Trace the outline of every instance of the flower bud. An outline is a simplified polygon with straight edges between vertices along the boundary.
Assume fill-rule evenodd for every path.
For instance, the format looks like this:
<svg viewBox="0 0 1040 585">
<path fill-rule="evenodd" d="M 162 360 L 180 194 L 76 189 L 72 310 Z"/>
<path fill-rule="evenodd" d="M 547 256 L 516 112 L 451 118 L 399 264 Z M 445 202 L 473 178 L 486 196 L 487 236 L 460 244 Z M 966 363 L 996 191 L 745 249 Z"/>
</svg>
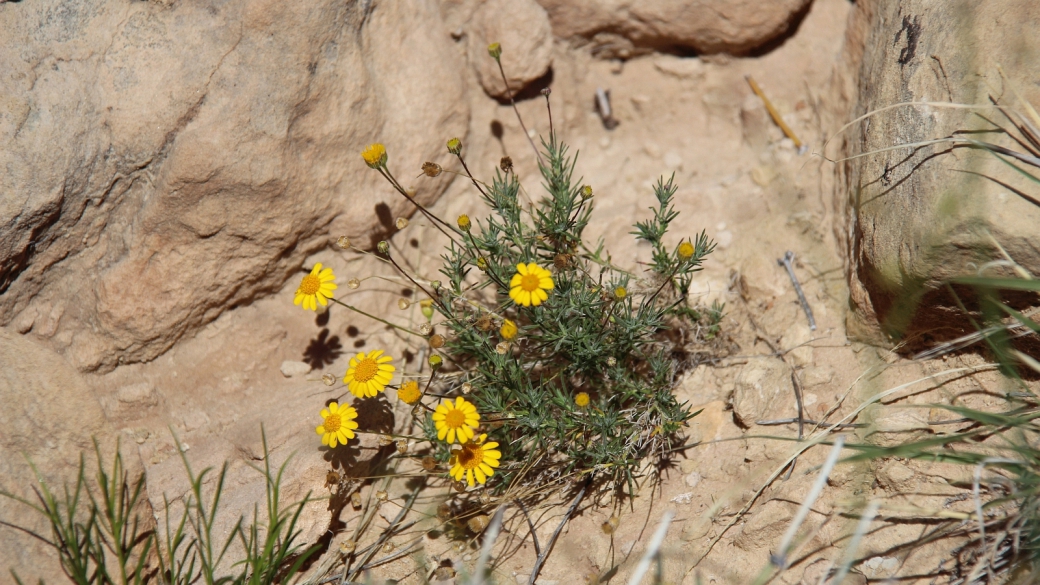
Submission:
<svg viewBox="0 0 1040 585">
<path fill-rule="evenodd" d="M 583 200 L 586 199 L 592 198 L 593 194 L 593 191 L 590 185 L 583 185 L 579 191 L 581 195 Z"/>
<path fill-rule="evenodd" d="M 544 88 L 540 91 L 541 95 L 548 97 L 551 93 L 551 89 L 549 87 L 545 87 L 547 88 Z"/>
<path fill-rule="evenodd" d="M 441 356 L 435 354 L 428 357 L 428 362 L 431 368 L 435 370 L 442 366 L 443 361 Z"/>
<path fill-rule="evenodd" d="M 689 241 L 684 241 L 678 246 L 677 253 L 678 258 L 682 261 L 688 260 L 694 255 L 695 249 L 693 245 Z"/>
<path fill-rule="evenodd" d="M 627 290 L 623 286 L 619 286 L 614 289 L 613 294 L 615 299 L 620 301 L 626 298 L 627 294 Z"/>
<path fill-rule="evenodd" d="M 488 49 L 489 55 L 496 60 L 499 60 L 501 56 L 501 48 L 500 43 L 495 43 L 489 44 Z"/>
<path fill-rule="evenodd" d="M 462 144 L 459 138 L 455 137 L 447 141 L 447 148 L 450 153 L 457 156 L 461 153 Z"/>
<path fill-rule="evenodd" d="M 389 244 L 386 240 L 381 240 L 377 245 L 377 249 L 381 254 L 388 255 L 390 250 Z"/>
<path fill-rule="evenodd" d="M 505 320 L 500 328 L 499 332 L 501 337 L 505 340 L 511 340 L 516 337 L 518 331 L 518 327 L 513 321 L 509 320 Z"/>
<path fill-rule="evenodd" d="M 342 249 L 348 249 L 351 247 L 351 243 L 350 239 L 346 236 L 340 236 L 336 242 L 338 246 Z"/>
<path fill-rule="evenodd" d="M 384 145 L 378 143 L 374 143 L 369 146 L 362 152 L 362 156 L 368 166 L 374 169 L 379 168 L 386 165 L 387 159 L 387 154 Z"/>
<path fill-rule="evenodd" d="M 471 223 L 470 219 L 467 214 L 463 214 L 458 217 L 457 222 L 459 229 L 465 232 L 469 232 L 471 228 Z"/>
</svg>

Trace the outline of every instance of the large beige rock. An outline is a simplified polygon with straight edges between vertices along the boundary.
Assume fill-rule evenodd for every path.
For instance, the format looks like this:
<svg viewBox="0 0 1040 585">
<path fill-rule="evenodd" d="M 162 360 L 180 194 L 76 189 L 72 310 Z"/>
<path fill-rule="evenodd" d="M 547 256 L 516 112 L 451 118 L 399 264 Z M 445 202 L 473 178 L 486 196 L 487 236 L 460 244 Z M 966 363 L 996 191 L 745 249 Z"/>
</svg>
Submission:
<svg viewBox="0 0 1040 585">
<path fill-rule="evenodd" d="M 580 37 L 594 39 L 609 54 L 624 57 L 615 46 L 630 43 L 636 48 L 641 47 L 673 49 L 679 47 L 691 48 L 701 53 L 731 52 L 738 53 L 749 51 L 785 33 L 804 13 L 812 0 L 778 0 L 767 2 L 752 0 L 692 0 L 679 2 L 674 0 L 537 0 L 548 11 L 555 36 L 565 38 Z"/>
<path fill-rule="evenodd" d="M 79 368 L 109 370 L 117 364 L 151 359 L 228 308 L 276 290 L 298 272 L 305 258 L 342 234 L 366 244 L 387 228 L 377 220 L 377 206 L 387 218 L 412 213 L 410 206 L 363 163 L 359 152 L 371 141 L 385 142 L 392 167 L 407 187 L 424 160 L 445 160 L 444 139 L 466 133 L 468 120 L 459 53 L 444 29 L 434 0 L 295 3 L 260 1 L 148 3 L 49 0 L 42 2 L 0 4 L 0 144 L 0 323 L 44 339 Z M 448 180 L 416 182 L 418 201 L 433 202 Z"/>
<path fill-rule="evenodd" d="M 534 0 L 488 0 L 477 8 L 468 29 L 467 42 L 469 59 L 485 92 L 492 97 L 505 98 L 510 92 L 514 95 L 532 82 L 544 76 L 552 65 L 553 32 L 546 11 Z M 488 45 L 498 42 L 502 49 L 501 62 L 509 84 L 508 92 L 504 84 L 498 65 L 488 52 Z"/>
<path fill-rule="evenodd" d="M 842 166 L 846 215 L 844 229 L 848 242 L 848 265 L 852 307 L 850 333 L 872 340 L 905 338 L 917 343 L 958 335 L 971 327 L 942 284 L 951 277 L 976 274 L 981 265 L 1002 258 L 994 242 L 1035 275 L 1040 273 L 1040 249 L 1035 245 L 1040 216 L 1037 186 L 987 152 L 941 145 L 916 149 L 904 148 L 853 159 Z M 1018 109 L 1015 97 L 997 71 L 1001 66 L 1023 97 L 1040 107 L 1040 89 L 1035 82 L 1036 63 L 1040 60 L 1040 44 L 1022 23 L 1040 20 L 1040 4 L 1026 0 L 990 3 L 961 0 L 938 3 L 914 0 L 858 3 L 846 50 L 859 62 L 854 117 L 894 104 L 916 101 L 988 104 L 991 99 Z M 1002 115 L 992 109 L 976 111 L 925 106 L 908 106 L 881 112 L 854 126 L 836 142 L 848 156 L 949 136 L 955 132 L 992 128 L 994 123 L 1016 132 Z M 973 137 L 1021 151 L 1009 137 L 990 133 Z"/>
<path fill-rule="evenodd" d="M 115 443 L 115 433 L 107 422 L 98 401 L 80 374 L 59 355 L 5 328 L 0 330 L 0 430 L 0 490 L 29 500 L 38 505 L 34 491 L 41 488 L 29 462 L 35 466 L 50 490 L 61 498 L 64 484 L 74 485 L 81 453 L 84 457 L 88 484 L 92 484 L 97 470 L 93 439 L 99 440 L 106 466 L 110 465 Z M 0 551 L 0 566 L 17 572 L 25 583 L 35 583 L 42 577 L 57 583 L 62 577 L 56 551 L 33 537 L 14 529 L 11 525 L 23 527 L 45 537 L 51 537 L 49 525 L 39 513 L 6 497 L 0 498 Z M 142 467 L 133 450 L 124 450 L 124 463 L 132 481 L 141 474 Z M 151 518 L 150 510 L 141 508 L 141 517 L 146 521 Z"/>
</svg>

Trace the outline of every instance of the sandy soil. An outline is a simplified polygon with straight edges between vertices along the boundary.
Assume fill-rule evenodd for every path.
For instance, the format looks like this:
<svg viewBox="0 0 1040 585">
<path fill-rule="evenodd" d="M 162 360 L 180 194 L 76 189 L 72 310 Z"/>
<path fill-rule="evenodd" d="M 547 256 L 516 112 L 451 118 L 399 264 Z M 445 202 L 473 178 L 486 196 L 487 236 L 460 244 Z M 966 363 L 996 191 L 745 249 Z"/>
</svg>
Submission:
<svg viewBox="0 0 1040 585">
<path fill-rule="evenodd" d="M 880 390 L 948 368 L 907 363 L 877 349 L 848 342 L 844 328 L 847 293 L 834 226 L 833 166 L 816 156 L 836 112 L 826 96 L 841 50 L 849 3 L 843 0 L 817 0 L 794 34 L 763 56 L 698 58 L 656 54 L 622 62 L 597 60 L 580 48 L 557 45 L 551 82 L 554 120 L 561 138 L 581 153 L 577 171 L 594 187 L 596 206 L 590 236 L 604 237 L 616 263 L 636 269 L 650 252 L 626 235 L 634 221 L 648 216 L 654 180 L 675 173 L 680 218 L 673 241 L 704 231 L 719 244 L 694 287 L 698 302 L 726 302 L 725 331 L 733 347 L 722 359 L 689 372 L 676 392 L 702 410 L 688 432 L 697 445 L 679 453 L 657 482 L 647 481 L 636 499 L 616 504 L 609 493 L 588 494 L 563 529 L 537 583 L 582 582 L 609 576 L 611 584 L 625 582 L 665 512 L 675 514 L 661 550 L 664 583 L 747 583 L 771 572 L 770 558 L 813 481 L 829 447 L 817 445 L 802 454 L 792 474 L 769 481 L 797 448 L 798 425 L 741 427 L 729 404 L 737 384 L 761 371 L 795 374 L 802 386 L 806 418 L 835 422 Z M 341 376 L 353 351 L 382 347 L 405 357 L 404 371 L 418 372 L 425 356 L 421 347 L 377 322 L 334 308 L 328 315 L 304 318 L 290 302 L 295 281 L 279 295 L 227 313 L 195 338 L 149 364 L 122 367 L 94 382 L 99 396 L 137 444 L 149 470 L 149 491 L 183 491 L 170 431 L 189 445 L 217 434 L 227 439 L 218 446 L 188 453 L 198 467 L 232 459 L 232 477 L 245 477 L 260 448 L 256 429 L 261 421 L 282 456 L 295 449 L 294 474 L 314 481 L 300 484 L 323 496 L 328 467 L 313 435 L 315 420 L 272 417 L 283 404 L 322 400 L 329 393 L 319 380 L 323 371 Z M 867 464 L 839 466 L 799 532 L 791 567 L 774 578 L 775 583 L 817 582 L 831 562 L 841 558 L 856 519 L 839 513 L 899 489 L 919 494 L 913 504 L 956 497 L 964 491 L 915 463 L 894 461 L 883 475 Z M 462 502 L 444 481 L 425 487 L 406 521 L 419 520 L 373 558 L 388 556 L 418 542 L 417 551 L 372 569 L 370 577 L 419 584 L 440 564 L 464 571 L 476 557 L 479 538 L 436 520 L 438 505 Z M 489 176 L 503 155 L 511 156 L 529 194 L 540 191 L 533 153 L 510 108 L 472 89 L 474 116 L 466 152 L 476 175 Z M 396 308 L 406 284 L 373 259 L 333 247 L 312 258 L 336 269 L 344 300 L 371 312 L 418 323 L 418 307 Z M 898 545 L 920 538 L 929 524 L 911 519 L 879 525 L 860 553 L 872 559 L 850 582 L 916 575 L 925 583 L 950 552 L 950 542 L 919 547 L 910 558 Z M 512 511 L 494 554 L 496 583 L 526 583 L 537 556 L 523 516 Z M 418 216 L 391 240 L 397 254 L 427 278 L 436 273 L 439 239 Z M 918 429 L 921 409 L 899 408 L 952 396 L 955 387 L 915 395 L 891 406 L 880 436 L 904 437 Z M 143 380 L 161 388 L 162 402 L 150 410 L 119 413 L 114 390 Z M 444 217 L 485 215 L 471 186 L 457 180 L 433 210 Z M 530 512 L 544 547 L 569 505 L 569 493 L 548 493 L 543 505 Z M 751 74 L 810 150 L 802 155 L 769 119 L 744 80 Z M 395 515 L 414 483 L 394 480 L 372 526 L 362 535 L 361 545 L 372 542 Z M 811 332 L 786 271 L 776 262 L 789 250 L 818 327 Z M 549 128 L 542 97 L 517 104 L 529 128 L 544 134 Z M 609 90 L 617 126 L 608 130 L 592 105 L 597 86 Z M 767 419 L 796 417 L 795 397 L 788 393 L 769 400 Z M 319 366 L 305 378 L 285 378 L 277 371 L 283 360 L 308 360 Z M 349 505 L 340 517 L 348 529 L 333 539 L 330 552 L 353 533 L 360 513 Z M 876 409 L 867 409 L 857 422 L 874 425 L 849 434 L 852 442 L 878 429 Z M 396 161 L 390 162 L 407 186 L 423 161 Z M 177 400 L 178 389 L 207 387 L 196 401 Z M 395 429 L 409 431 L 407 411 L 397 408 Z M 414 460 L 394 460 L 397 472 L 418 472 Z M 363 501 L 385 485 L 378 478 L 361 489 Z M 347 290 L 346 280 L 373 276 L 357 290 Z M 957 384 L 986 386 L 994 380 L 967 377 Z M 608 535 L 601 526 L 616 513 L 618 528 Z M 235 409 L 225 407 L 230 396 L 242 399 Z"/>
</svg>

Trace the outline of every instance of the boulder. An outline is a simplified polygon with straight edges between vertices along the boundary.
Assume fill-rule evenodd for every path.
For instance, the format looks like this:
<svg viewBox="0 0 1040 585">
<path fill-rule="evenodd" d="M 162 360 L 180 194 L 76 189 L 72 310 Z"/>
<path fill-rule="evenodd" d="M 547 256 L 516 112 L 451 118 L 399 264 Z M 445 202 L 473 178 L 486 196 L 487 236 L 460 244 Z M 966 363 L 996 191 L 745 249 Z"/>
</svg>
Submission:
<svg viewBox="0 0 1040 585">
<path fill-rule="evenodd" d="M 701 53 L 745 53 L 782 35 L 798 22 L 807 10 L 811 0 L 777 0 L 769 2 L 750 0 L 693 0 L 678 2 L 671 0 L 537 0 L 548 12 L 555 36 L 562 38 L 592 39 L 596 52 L 604 52 L 607 56 L 625 58 L 642 49 L 664 49 L 689 48 Z"/>
<path fill-rule="evenodd" d="M 147 2 L 46 0 L 42 2 L 0 4 L 0 85 L 5 88 L 0 103 L 0 193 L 0 323 L 43 339 L 79 369 L 109 371 L 118 364 L 151 360 L 234 305 L 246 304 L 296 278 L 305 258 L 344 234 L 365 245 L 390 229 L 377 218 L 410 215 L 412 207 L 364 163 L 359 152 L 372 141 L 385 143 L 391 167 L 407 188 L 415 181 L 415 199 L 429 205 L 447 186 L 448 180 L 413 180 L 423 160 L 448 161 L 443 141 L 454 135 L 465 138 L 469 114 L 460 59 L 433 0 L 293 3 L 266 1 Z"/>
<path fill-rule="evenodd" d="M 850 119 L 906 102 L 941 102 L 983 105 L 971 110 L 919 104 L 880 111 L 853 125 L 835 140 L 829 153 L 845 157 L 874 153 L 844 162 L 839 169 L 845 215 L 843 234 L 847 241 L 847 263 L 851 297 L 850 334 L 872 342 L 910 341 L 907 350 L 961 335 L 972 328 L 943 283 L 953 277 L 977 274 L 982 265 L 1009 257 L 1035 275 L 1040 273 L 1040 249 L 1035 245 L 1040 209 L 1037 185 L 990 152 L 948 142 L 916 148 L 883 149 L 960 135 L 1022 152 L 1024 148 L 1007 135 L 963 133 L 1002 127 L 1018 138 L 1023 135 L 1004 114 L 991 107 L 991 100 L 1010 108 L 1008 114 L 1018 121 L 1024 112 L 1014 90 L 1035 107 L 1040 106 L 1040 89 L 1035 82 L 1035 64 L 1040 58 L 1040 46 L 1024 23 L 1040 20 L 1040 4 L 1026 0 L 992 3 L 958 0 L 936 3 L 919 0 L 858 3 L 848 34 L 846 50 L 858 75 Z M 1014 276 L 1010 271 L 990 267 L 985 273 L 991 276 Z M 970 304 L 971 290 L 960 289 L 957 296 Z M 1037 169 L 1016 163 L 1035 174 Z"/>
<path fill-rule="evenodd" d="M 468 57 L 480 83 L 488 95 L 497 98 L 506 98 L 517 93 L 532 82 L 544 76 L 552 65 L 553 33 L 547 13 L 535 0 L 488 0 L 477 8 L 468 27 L 467 43 Z M 509 84 L 508 91 L 502 80 L 502 75 L 496 62 L 488 53 L 488 45 L 499 42 L 502 51 L 501 62 Z"/>
<path fill-rule="evenodd" d="M 0 414 L 0 491 L 40 505 L 33 491 L 41 489 L 40 480 L 61 500 L 64 485 L 73 486 L 82 453 L 88 487 L 96 487 L 97 462 L 94 453 L 94 439 L 98 441 L 106 468 L 110 470 L 116 433 L 107 422 L 99 402 L 82 376 L 58 354 L 6 328 L 0 328 L 0 399 L 4 406 Z M 18 526 L 45 537 L 51 537 L 50 525 L 40 513 L 7 497 L 0 497 L 0 566 L 15 572 L 26 583 L 35 583 L 42 577 L 54 583 L 64 579 L 56 551 L 36 538 L 14 528 Z M 129 449 L 123 449 L 124 466 L 132 483 L 142 472 L 142 465 L 131 442 Z M 138 515 L 147 522 L 152 518 L 151 508 L 144 501 Z"/>
</svg>

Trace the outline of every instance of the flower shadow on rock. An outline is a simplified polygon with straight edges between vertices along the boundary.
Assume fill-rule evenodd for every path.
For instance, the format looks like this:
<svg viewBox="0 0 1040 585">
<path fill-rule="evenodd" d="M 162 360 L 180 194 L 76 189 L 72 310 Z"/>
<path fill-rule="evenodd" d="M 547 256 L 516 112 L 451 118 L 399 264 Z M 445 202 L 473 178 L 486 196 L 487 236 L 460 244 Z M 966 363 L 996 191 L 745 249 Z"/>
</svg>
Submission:
<svg viewBox="0 0 1040 585">
<path fill-rule="evenodd" d="M 338 336 L 334 335 L 329 338 L 330 330 L 325 327 L 316 338 L 312 339 L 304 352 L 304 361 L 310 365 L 315 369 L 320 369 L 335 362 L 342 354 L 343 347 Z"/>
</svg>

